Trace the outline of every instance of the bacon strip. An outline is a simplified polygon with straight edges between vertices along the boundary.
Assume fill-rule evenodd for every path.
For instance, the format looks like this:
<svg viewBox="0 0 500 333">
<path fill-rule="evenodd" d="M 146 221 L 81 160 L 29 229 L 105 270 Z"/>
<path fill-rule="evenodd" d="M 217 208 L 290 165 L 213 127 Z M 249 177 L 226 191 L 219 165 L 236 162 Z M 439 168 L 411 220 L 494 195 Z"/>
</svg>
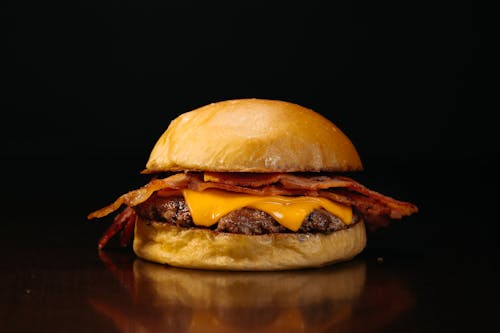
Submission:
<svg viewBox="0 0 500 333">
<path fill-rule="evenodd" d="M 110 225 L 101 238 L 98 243 L 98 249 L 100 250 L 104 248 L 104 247 L 109 241 L 112 238 L 119 232 L 123 229 L 127 229 L 127 226 L 131 224 L 133 225 L 135 224 L 136 216 L 135 212 L 132 208 L 128 207 L 115 217 L 115 218 L 112 224 Z M 127 246 L 131 238 L 130 238 L 126 244 L 122 243 L 126 241 L 126 236 L 124 236 L 121 241 L 123 246 Z"/>
<path fill-rule="evenodd" d="M 259 187 L 276 183 L 279 181 L 282 174 L 278 173 L 237 173 L 205 172 L 203 178 L 204 182 L 221 183 L 231 185 L 249 187 Z"/>
<path fill-rule="evenodd" d="M 240 192 L 258 195 L 309 195 L 316 196 L 320 195 L 341 203 L 348 204 L 356 207 L 367 214 L 380 215 L 387 215 L 393 219 L 399 219 L 417 212 L 417 207 L 411 203 L 399 201 L 395 199 L 381 194 L 366 187 L 350 178 L 343 176 L 313 176 L 307 177 L 290 174 L 272 174 L 268 175 L 256 174 L 245 174 L 241 175 L 233 173 L 205 173 L 204 180 L 211 182 L 198 185 L 197 190 L 203 190 L 207 188 L 217 188 L 235 192 Z M 253 178 L 262 188 L 250 189 L 246 187 L 240 188 L 252 182 Z M 350 190 L 339 193 L 332 193 L 335 188 L 344 188 Z M 319 190 L 325 190 L 330 188 L 330 192 L 324 191 L 316 192 Z M 272 184 L 280 182 L 281 187 Z"/>
<path fill-rule="evenodd" d="M 88 219 L 99 218 L 103 217 L 119 209 L 121 205 L 125 204 L 130 207 L 133 207 L 147 200 L 154 192 L 164 189 L 181 189 L 186 188 L 190 180 L 196 176 L 182 173 L 179 173 L 163 179 L 154 179 L 144 186 L 138 189 L 129 192 L 121 196 L 111 204 L 96 211 L 91 213 L 87 217 Z"/>
<path fill-rule="evenodd" d="M 317 176 L 311 177 L 302 177 L 294 175 L 288 174 L 282 174 L 280 178 L 280 183 L 288 188 L 299 189 L 316 190 L 323 189 L 344 187 L 348 187 L 354 180 L 345 177 L 345 179 L 341 179 L 341 177 Z"/>
<path fill-rule="evenodd" d="M 262 174 L 242 173 L 243 174 L 236 173 L 204 172 L 204 182 L 220 183 L 237 186 L 252 187 L 260 187 L 277 183 L 281 183 L 286 189 L 300 189 L 313 190 L 330 188 L 335 187 L 345 187 L 351 182 L 339 179 L 338 177 L 333 178 L 326 176 L 300 176 L 291 174 L 279 173 Z"/>
<path fill-rule="evenodd" d="M 127 220 L 123 228 L 120 238 L 120 245 L 123 247 L 127 247 L 130 243 L 133 237 L 134 233 L 135 226 L 136 220 L 136 216 L 135 211 L 132 212 L 134 212 Z M 132 209 L 129 207 L 125 208 L 128 209 Z"/>
<path fill-rule="evenodd" d="M 417 212 L 418 212 L 418 208 L 414 205 L 408 202 L 403 202 L 369 189 L 357 182 L 347 177 L 339 176 L 340 179 L 352 182 L 347 187 L 350 191 L 359 193 L 380 203 L 386 206 L 390 209 L 390 213 L 388 215 L 393 219 L 398 219 L 404 216 L 408 216 Z M 352 197 L 357 200 L 361 200 L 360 196 L 355 194 L 351 194 Z"/>
<path fill-rule="evenodd" d="M 321 191 L 319 196 L 325 197 L 331 200 L 350 205 L 356 207 L 360 212 L 364 214 L 381 215 L 391 215 L 391 209 L 387 206 L 385 204 L 381 203 L 373 198 L 364 196 L 358 193 L 356 193 L 346 190 L 336 190 L 334 191 Z"/>
<path fill-rule="evenodd" d="M 103 217 L 117 210 L 123 204 L 133 207 L 147 200 L 153 193 L 157 192 L 163 196 L 173 193 L 177 193 L 181 190 L 187 188 L 200 191 L 211 188 L 215 188 L 232 192 L 259 195 L 297 195 L 322 196 L 338 202 L 348 204 L 357 208 L 364 213 L 374 215 L 386 215 L 393 219 L 398 219 L 416 213 L 419 209 L 414 205 L 407 202 L 402 202 L 369 189 L 350 178 L 342 176 L 302 176 L 290 174 L 242 174 L 206 172 L 203 177 L 199 174 L 187 173 L 179 173 L 163 179 L 154 179 L 144 186 L 120 196 L 116 201 L 109 205 L 88 215 L 89 219 Z"/>
<path fill-rule="evenodd" d="M 284 195 L 288 196 L 297 195 L 303 195 L 318 196 L 317 191 L 301 190 L 288 189 L 280 185 L 270 185 L 264 186 L 257 188 L 252 188 L 228 184 L 221 183 L 205 182 L 200 182 L 198 183 L 191 183 L 189 188 L 194 190 L 201 191 L 208 189 L 213 188 L 224 190 L 237 193 L 241 193 L 265 196 Z"/>
</svg>

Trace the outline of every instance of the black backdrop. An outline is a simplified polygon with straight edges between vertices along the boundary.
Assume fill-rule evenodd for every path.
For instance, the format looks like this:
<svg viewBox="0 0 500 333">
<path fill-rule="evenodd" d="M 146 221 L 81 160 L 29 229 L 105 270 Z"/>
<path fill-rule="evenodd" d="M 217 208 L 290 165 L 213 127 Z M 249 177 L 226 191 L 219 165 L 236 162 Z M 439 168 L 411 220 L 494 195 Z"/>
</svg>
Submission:
<svg viewBox="0 0 500 333">
<path fill-rule="evenodd" d="M 442 244 L 440 240 L 449 226 L 468 231 L 471 219 L 488 220 L 477 214 L 494 201 L 485 192 L 497 165 L 494 122 L 490 121 L 487 97 L 492 90 L 486 82 L 489 66 L 484 57 L 483 13 L 481 8 L 471 6 L 417 5 L 401 1 L 387 3 L 315 5 L 247 6 L 231 4 L 201 7 L 192 4 L 170 5 L 162 1 L 95 2 L 81 1 L 68 4 L 15 4 L 2 11 L 3 31 L 7 33 L 3 43 L 2 81 L 6 84 L 1 93 L 3 158 L 8 190 L 3 195 L 15 201 L 16 211 L 22 210 L 27 188 L 38 195 L 36 210 L 47 211 L 46 207 L 63 207 L 82 216 L 144 181 L 139 172 L 144 166 L 154 142 L 176 115 L 211 102 L 242 97 L 281 99 L 307 106 L 327 116 L 350 137 L 360 152 L 367 172 L 359 176 L 366 184 L 388 194 L 418 203 L 421 214 L 397 229 L 396 246 L 419 248 L 423 241 L 445 249 L 450 244 L 460 244 L 468 232 L 459 232 Z M 496 248 L 491 234 L 483 234 L 480 242 L 489 249 Z"/>
</svg>

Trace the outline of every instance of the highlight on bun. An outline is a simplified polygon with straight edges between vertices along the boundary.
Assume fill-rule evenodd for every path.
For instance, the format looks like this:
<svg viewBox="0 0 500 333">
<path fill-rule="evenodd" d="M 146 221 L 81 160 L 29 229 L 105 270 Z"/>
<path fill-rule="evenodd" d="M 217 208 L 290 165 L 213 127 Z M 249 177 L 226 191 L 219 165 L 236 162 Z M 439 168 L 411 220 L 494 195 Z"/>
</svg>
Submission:
<svg viewBox="0 0 500 333">
<path fill-rule="evenodd" d="M 147 163 L 145 173 L 152 173 L 168 171 L 207 171 L 230 172 L 288 172 L 359 171 L 363 168 L 359 155 L 349 138 L 336 126 L 326 118 L 312 110 L 293 103 L 275 100 L 249 98 L 224 101 L 210 104 L 183 114 L 173 120 L 154 146 Z"/>
<path fill-rule="evenodd" d="M 319 267 L 338 262 L 348 261 L 361 252 L 366 244 L 366 233 L 363 221 L 358 222 L 351 227 L 328 234 L 296 233 L 275 233 L 260 235 L 248 235 L 217 232 L 209 229 L 197 228 L 179 228 L 173 225 L 144 219 L 139 216 L 136 221 L 136 226 L 133 247 L 136 254 L 140 257 L 147 260 L 177 267 L 219 270 L 252 271 L 287 270 L 314 267 Z"/>
</svg>

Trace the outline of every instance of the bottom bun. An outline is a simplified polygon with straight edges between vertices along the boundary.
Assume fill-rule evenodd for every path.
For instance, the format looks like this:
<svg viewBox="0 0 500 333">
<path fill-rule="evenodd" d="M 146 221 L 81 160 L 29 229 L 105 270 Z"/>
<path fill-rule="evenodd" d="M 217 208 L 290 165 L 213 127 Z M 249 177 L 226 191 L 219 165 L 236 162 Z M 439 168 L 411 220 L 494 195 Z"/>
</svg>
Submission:
<svg viewBox="0 0 500 333">
<path fill-rule="evenodd" d="M 247 235 L 217 232 L 209 229 L 195 228 L 181 228 L 165 223 L 148 220 L 138 217 L 136 223 L 133 247 L 137 256 L 150 261 L 178 267 L 217 270 L 256 271 L 285 270 L 324 266 L 330 264 L 350 260 L 362 251 L 366 244 L 366 233 L 364 223 L 361 221 L 350 227 L 330 234 L 290 233 L 279 233 L 260 235 Z"/>
</svg>

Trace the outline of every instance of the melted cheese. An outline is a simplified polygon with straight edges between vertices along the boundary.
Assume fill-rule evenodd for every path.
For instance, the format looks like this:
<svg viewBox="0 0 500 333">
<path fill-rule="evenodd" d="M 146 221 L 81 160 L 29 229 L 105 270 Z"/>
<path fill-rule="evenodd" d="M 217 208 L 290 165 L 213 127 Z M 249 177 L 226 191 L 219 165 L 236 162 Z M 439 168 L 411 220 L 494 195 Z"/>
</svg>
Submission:
<svg viewBox="0 0 500 333">
<path fill-rule="evenodd" d="M 276 221 L 285 227 L 293 231 L 297 231 L 306 217 L 315 209 L 323 208 L 339 218 L 346 224 L 350 224 L 352 219 L 352 209 L 348 206 L 333 202 L 325 198 L 303 196 L 297 197 L 275 196 L 259 196 L 228 192 L 222 190 L 210 189 L 203 191 L 186 190 L 182 191 L 185 199 L 190 211 L 194 224 L 207 227 L 215 224 L 222 217 L 232 211 L 246 207 L 261 210 L 272 216 Z"/>
</svg>

